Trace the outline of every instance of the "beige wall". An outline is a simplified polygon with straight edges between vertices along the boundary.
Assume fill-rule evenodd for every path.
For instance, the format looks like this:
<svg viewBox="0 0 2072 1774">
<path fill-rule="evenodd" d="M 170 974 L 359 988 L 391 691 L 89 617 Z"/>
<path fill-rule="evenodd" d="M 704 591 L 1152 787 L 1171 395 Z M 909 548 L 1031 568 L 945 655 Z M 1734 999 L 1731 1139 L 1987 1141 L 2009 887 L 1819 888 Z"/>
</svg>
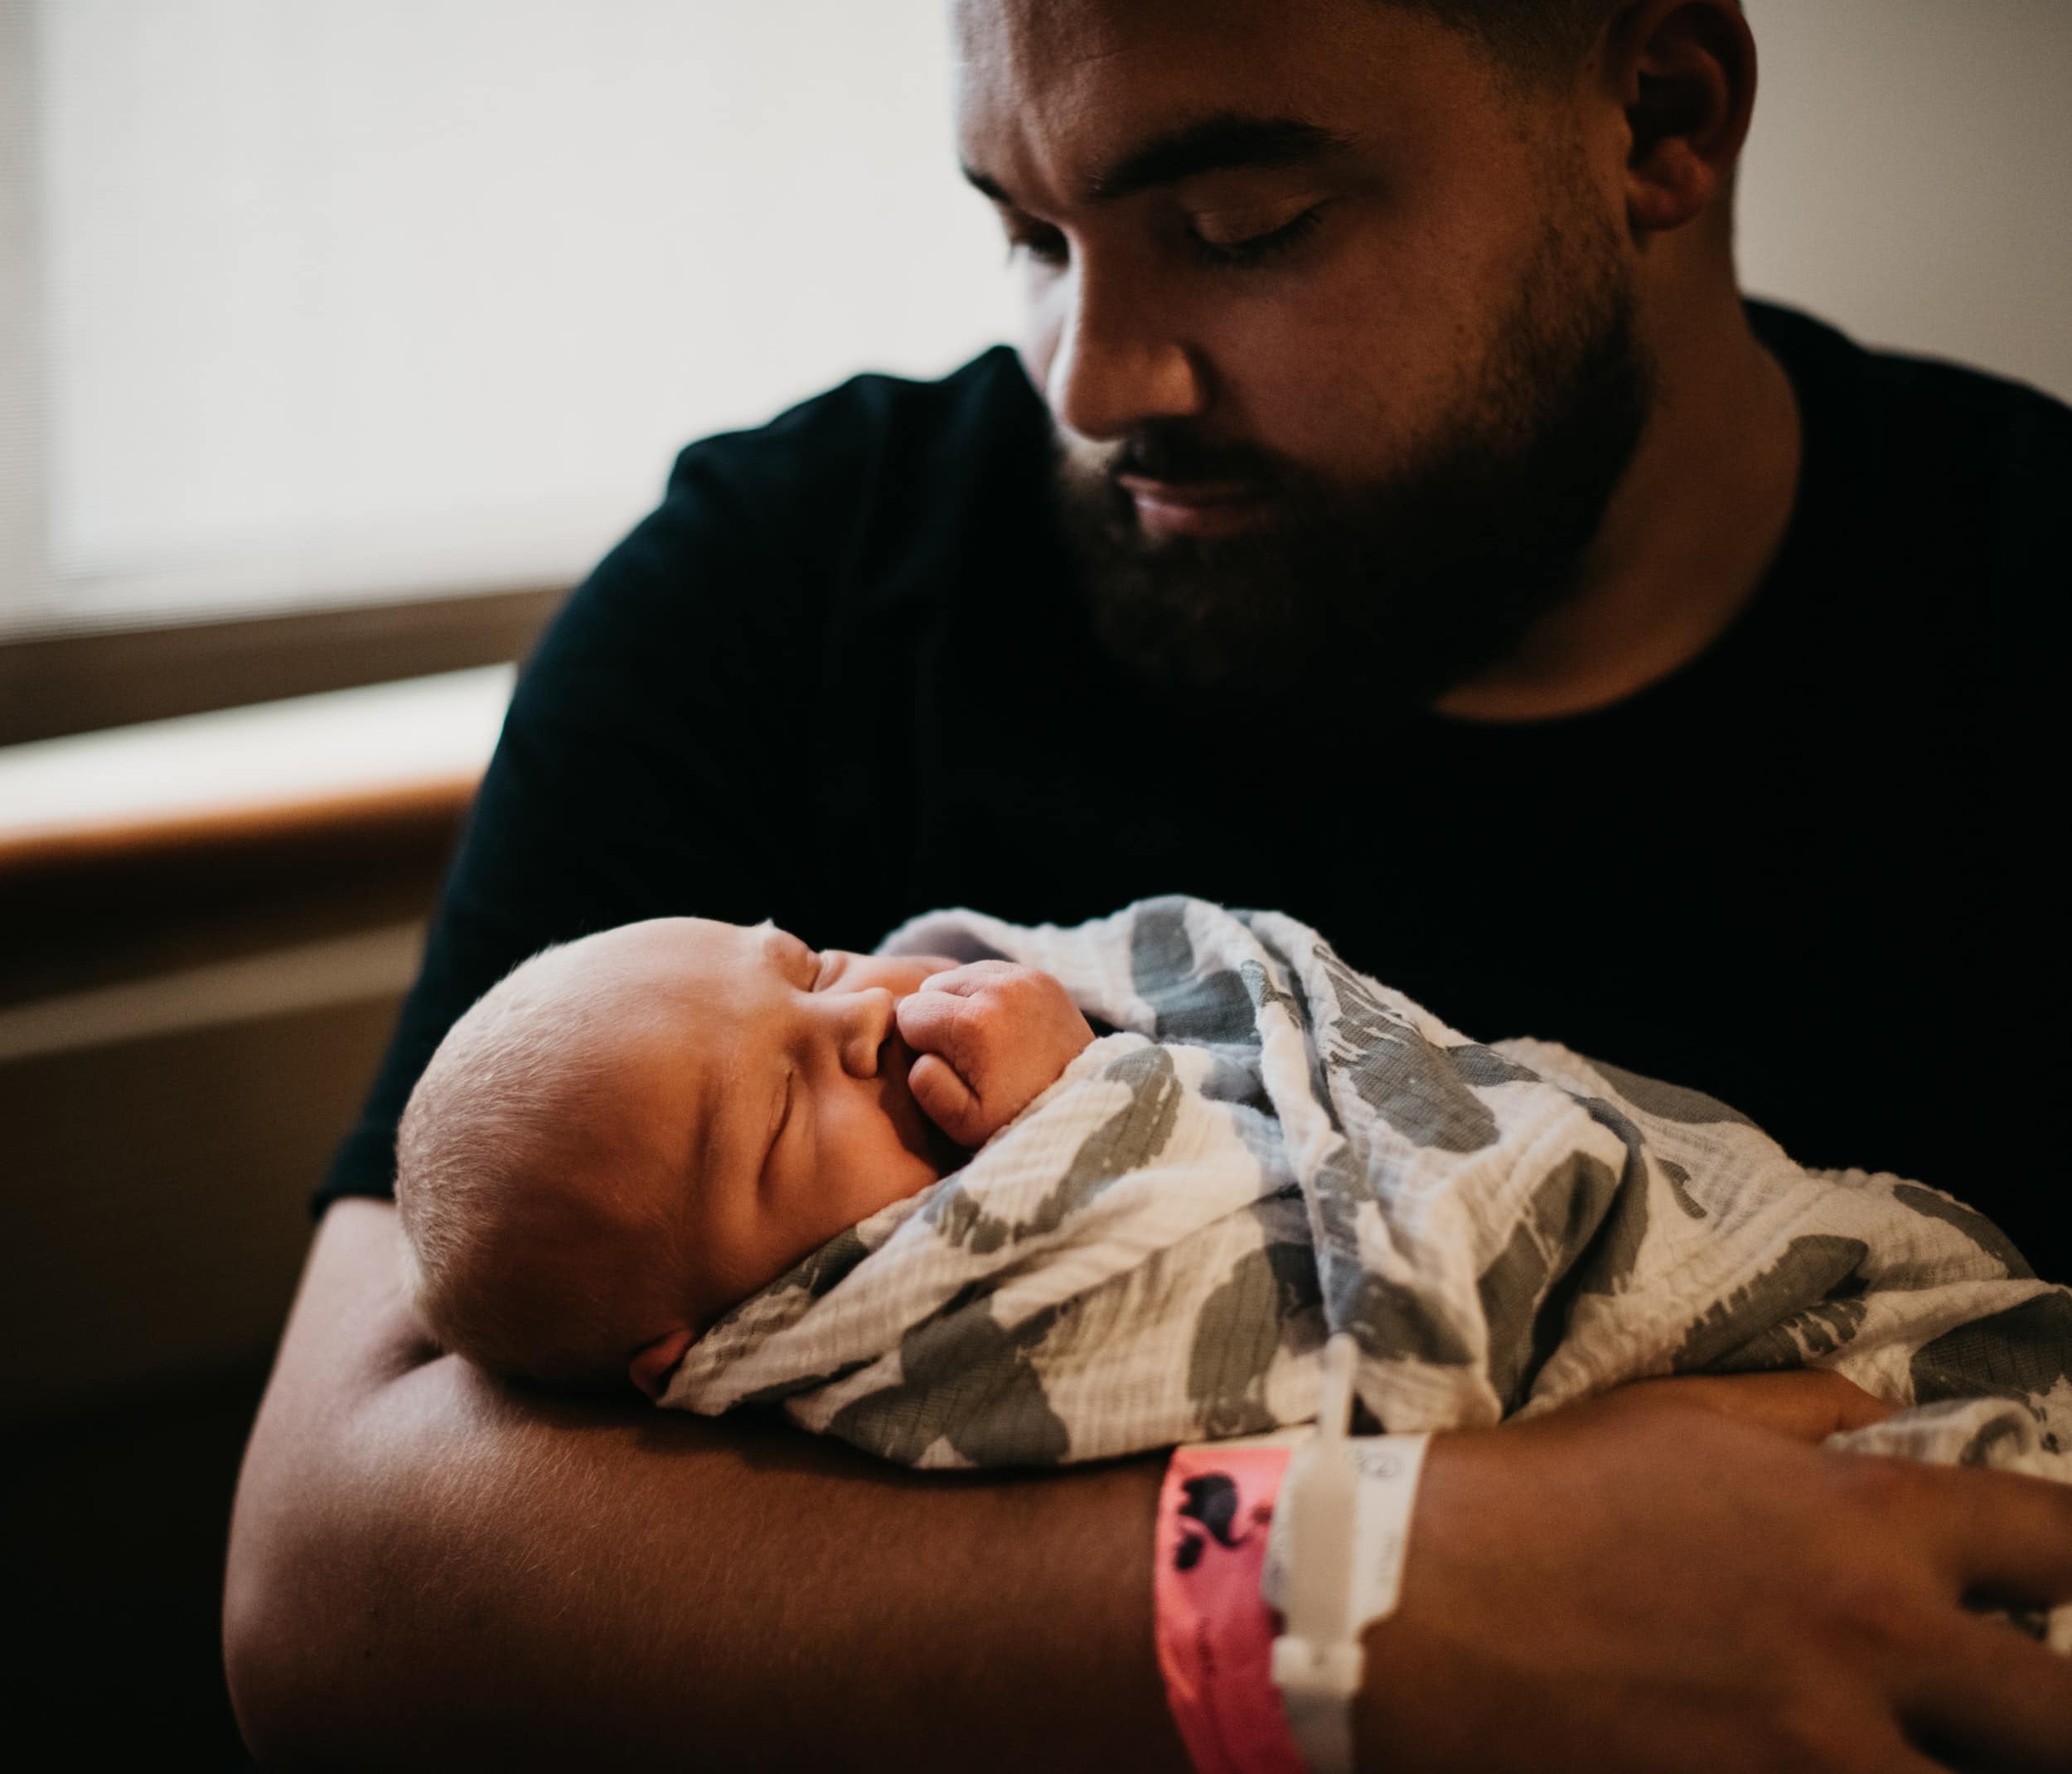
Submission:
<svg viewBox="0 0 2072 1774">
<path fill-rule="evenodd" d="M 1752 292 L 1774 295 L 1831 319 L 1864 341 L 1972 362 L 2072 397 L 2072 0 L 1746 0 L 1762 56 L 1756 124 L 1744 163 L 1740 232 L 1743 277 Z"/>
<path fill-rule="evenodd" d="M 453 835 L 457 806 L 430 803 L 388 819 L 162 835 L 156 842 L 11 867 L 0 853 L 0 929 L 24 936 L 0 948 L 0 1433 L 64 1419 L 107 1421 L 208 1375 L 246 1371 L 267 1356 L 284 1314 L 309 1233 L 307 1198 L 359 1106 L 416 960 L 417 935 Z"/>
</svg>

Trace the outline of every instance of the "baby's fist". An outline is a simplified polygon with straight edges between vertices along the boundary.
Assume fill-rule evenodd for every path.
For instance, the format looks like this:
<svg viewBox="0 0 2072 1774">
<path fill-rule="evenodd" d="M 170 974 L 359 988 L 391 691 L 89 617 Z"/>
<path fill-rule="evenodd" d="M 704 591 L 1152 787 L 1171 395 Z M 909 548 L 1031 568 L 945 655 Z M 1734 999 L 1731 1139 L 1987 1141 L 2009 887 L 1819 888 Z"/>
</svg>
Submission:
<svg viewBox="0 0 2072 1774">
<path fill-rule="evenodd" d="M 951 1139 L 969 1148 L 979 1147 L 1022 1112 L 1094 1038 L 1092 1029 L 1057 979 L 1035 969 L 1005 961 L 986 960 L 932 976 L 897 1006 L 897 1022 L 902 1038 L 918 1056 L 909 1074 L 909 1085 L 919 1106 Z"/>
</svg>

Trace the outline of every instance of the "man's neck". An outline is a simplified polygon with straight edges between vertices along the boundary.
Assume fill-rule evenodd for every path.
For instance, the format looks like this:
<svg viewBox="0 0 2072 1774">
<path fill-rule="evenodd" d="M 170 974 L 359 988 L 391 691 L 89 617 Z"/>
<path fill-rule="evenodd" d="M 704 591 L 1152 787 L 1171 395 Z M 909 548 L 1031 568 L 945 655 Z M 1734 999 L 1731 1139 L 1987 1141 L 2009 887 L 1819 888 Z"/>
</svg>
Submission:
<svg viewBox="0 0 2072 1774">
<path fill-rule="evenodd" d="M 1637 453 L 1585 557 L 1579 596 L 1542 621 L 1500 666 L 1441 698 L 1435 709 L 1446 718 L 1496 723 L 1552 719 L 1610 706 L 1694 660 L 1726 631 L 1759 589 L 1782 542 L 1795 501 L 1802 443 L 1797 402 L 1786 373 L 1750 331 L 1738 298 L 1729 292 L 1683 325 L 1657 336 L 1658 400 Z"/>
</svg>

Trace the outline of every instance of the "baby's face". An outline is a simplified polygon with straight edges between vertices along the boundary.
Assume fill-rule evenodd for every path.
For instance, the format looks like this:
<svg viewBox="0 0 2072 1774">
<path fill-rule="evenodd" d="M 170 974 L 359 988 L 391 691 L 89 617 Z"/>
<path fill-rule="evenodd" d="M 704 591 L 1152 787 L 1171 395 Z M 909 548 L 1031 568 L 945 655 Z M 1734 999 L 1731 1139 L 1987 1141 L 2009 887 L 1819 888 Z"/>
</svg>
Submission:
<svg viewBox="0 0 2072 1774">
<path fill-rule="evenodd" d="M 692 1329 L 777 1276 L 846 1226 L 932 1184 L 965 1158 L 918 1108 L 907 1082 L 914 1056 L 897 1032 L 893 1008 L 931 974 L 955 964 L 940 958 L 888 958 L 813 949 L 768 925 L 748 928 L 694 919 L 664 919 L 605 932 L 565 951 L 623 1013 L 612 1038 L 611 1114 L 641 1148 L 629 1187 L 657 1187 L 679 1197 L 692 1274 L 684 1279 L 683 1318 Z"/>
</svg>

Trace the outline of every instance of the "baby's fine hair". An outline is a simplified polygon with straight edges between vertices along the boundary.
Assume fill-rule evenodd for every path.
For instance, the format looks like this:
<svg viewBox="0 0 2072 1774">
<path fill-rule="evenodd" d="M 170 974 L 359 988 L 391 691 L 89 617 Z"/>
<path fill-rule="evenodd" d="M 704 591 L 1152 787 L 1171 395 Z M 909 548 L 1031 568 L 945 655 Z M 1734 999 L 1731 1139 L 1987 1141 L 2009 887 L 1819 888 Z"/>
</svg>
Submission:
<svg viewBox="0 0 2072 1774">
<path fill-rule="evenodd" d="M 600 1094 L 598 1068 L 585 1057 L 605 1008 L 588 999 L 559 945 L 523 961 L 458 1019 L 439 1045 L 411 1095 L 398 1128 L 395 1195 L 403 1233 L 404 1286 L 442 1348 L 497 1372 L 556 1385 L 602 1385 L 624 1380 L 624 1351 L 589 1329 L 608 1324 L 612 1303 L 569 1274 L 551 1274 L 551 1253 L 528 1250 L 519 1219 L 542 1185 L 541 1172 L 572 1160 L 571 1130 Z"/>
</svg>

